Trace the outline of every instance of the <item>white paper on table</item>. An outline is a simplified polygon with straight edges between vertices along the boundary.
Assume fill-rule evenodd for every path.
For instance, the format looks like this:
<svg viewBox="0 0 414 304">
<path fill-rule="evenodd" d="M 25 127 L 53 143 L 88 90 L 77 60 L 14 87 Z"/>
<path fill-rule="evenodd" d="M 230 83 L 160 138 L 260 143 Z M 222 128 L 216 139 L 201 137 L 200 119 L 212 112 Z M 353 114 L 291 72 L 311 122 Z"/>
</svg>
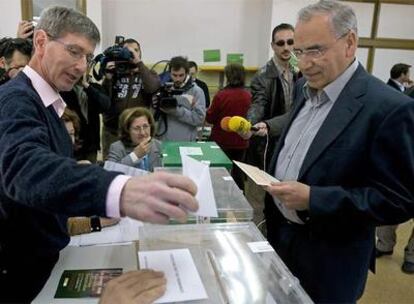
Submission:
<svg viewBox="0 0 414 304">
<path fill-rule="evenodd" d="M 255 242 L 248 242 L 247 244 L 250 249 L 253 253 L 272 252 L 274 251 L 273 247 L 270 245 L 268 241 L 259 241 Z"/>
<path fill-rule="evenodd" d="M 140 251 L 138 254 L 140 269 L 148 268 L 164 272 L 167 282 L 167 286 L 165 294 L 162 297 L 155 301 L 155 303 L 166 303 L 204 299 L 208 298 L 205 288 L 202 282 L 190 252 L 189 249 L 174 249 L 172 250 Z"/>
<path fill-rule="evenodd" d="M 202 149 L 199 147 L 187 147 L 181 146 L 180 145 L 179 150 L 181 156 L 186 155 L 203 155 Z"/>
<path fill-rule="evenodd" d="M 194 215 L 205 217 L 218 217 L 218 213 L 211 180 L 209 166 L 186 155 L 181 155 L 182 165 L 182 174 L 190 178 L 197 186 L 198 192 L 197 190 L 196 198 L 199 203 L 199 209 Z"/>
<path fill-rule="evenodd" d="M 143 225 L 143 223 L 139 221 L 126 217 L 121 219 L 119 223 L 113 226 L 102 228 L 101 232 L 96 232 L 72 236 L 70 241 L 69 246 L 83 246 L 100 245 L 117 244 L 126 243 L 134 241 L 139 240 L 139 227 Z"/>
</svg>

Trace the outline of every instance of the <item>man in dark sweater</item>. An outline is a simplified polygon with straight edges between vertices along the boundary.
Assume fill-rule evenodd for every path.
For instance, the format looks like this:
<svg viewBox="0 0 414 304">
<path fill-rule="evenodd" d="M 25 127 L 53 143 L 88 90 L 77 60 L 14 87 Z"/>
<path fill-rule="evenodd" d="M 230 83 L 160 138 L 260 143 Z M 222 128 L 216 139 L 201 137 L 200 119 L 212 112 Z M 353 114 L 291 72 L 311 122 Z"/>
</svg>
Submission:
<svg viewBox="0 0 414 304">
<path fill-rule="evenodd" d="M 68 216 L 89 216 L 94 215 L 110 217 L 128 216 L 140 220 L 157 223 L 166 223 L 171 217 L 182 221 L 186 219 L 186 210 L 196 211 L 198 205 L 194 197 L 197 188 L 188 178 L 169 174 L 156 173 L 142 177 L 131 177 L 112 172 L 108 172 L 95 165 L 79 165 L 72 158 L 72 142 L 60 118 L 66 106 L 58 92 L 69 91 L 85 72 L 88 63 L 93 57 L 94 48 L 100 39 L 99 31 L 90 19 L 75 10 L 63 7 L 51 7 L 44 11 L 35 30 L 33 42 L 35 50 L 29 65 L 12 80 L 0 87 L 0 282 L 0 302 L 30 302 L 42 288 L 59 256 L 59 251 L 67 245 L 69 239 L 66 223 Z"/>
</svg>

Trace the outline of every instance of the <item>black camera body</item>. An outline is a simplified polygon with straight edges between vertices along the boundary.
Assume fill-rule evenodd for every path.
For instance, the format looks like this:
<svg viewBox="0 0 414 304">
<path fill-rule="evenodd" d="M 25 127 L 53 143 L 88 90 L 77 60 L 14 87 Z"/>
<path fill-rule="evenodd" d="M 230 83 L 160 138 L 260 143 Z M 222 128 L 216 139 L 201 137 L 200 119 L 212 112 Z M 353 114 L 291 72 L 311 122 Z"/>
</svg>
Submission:
<svg viewBox="0 0 414 304">
<path fill-rule="evenodd" d="M 100 67 L 96 76 L 94 73 L 94 77 L 99 80 L 103 77 L 105 73 L 110 73 L 118 75 L 124 75 L 129 74 L 131 70 L 137 66 L 133 63 L 134 55 L 128 49 L 123 47 L 124 37 L 122 36 L 116 36 L 114 45 L 107 48 L 103 53 L 96 56 L 95 61 L 100 63 Z M 107 64 L 110 62 L 114 62 L 114 67 L 110 69 L 107 68 Z"/>
<path fill-rule="evenodd" d="M 159 90 L 155 95 L 153 101 L 154 99 L 153 107 L 156 111 L 160 108 L 175 108 L 177 105 L 177 101 L 175 97 L 174 96 L 178 95 L 182 95 L 185 91 L 181 89 L 174 88 L 174 83 L 170 82 L 167 82 L 161 86 Z"/>
</svg>

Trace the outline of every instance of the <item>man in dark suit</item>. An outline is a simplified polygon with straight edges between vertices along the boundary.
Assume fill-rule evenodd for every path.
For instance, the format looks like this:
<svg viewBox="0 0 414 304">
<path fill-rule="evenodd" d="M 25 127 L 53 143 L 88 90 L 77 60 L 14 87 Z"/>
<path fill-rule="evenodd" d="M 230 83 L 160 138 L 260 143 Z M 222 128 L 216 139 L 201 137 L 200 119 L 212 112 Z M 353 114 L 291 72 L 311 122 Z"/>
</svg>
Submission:
<svg viewBox="0 0 414 304">
<path fill-rule="evenodd" d="M 390 71 L 390 78 L 387 83 L 390 86 L 401 92 L 405 92 L 405 88 L 404 84 L 408 84 L 412 82 L 410 79 L 410 70 L 411 66 L 407 64 L 402 63 L 398 63 L 393 66 Z"/>
<path fill-rule="evenodd" d="M 59 257 L 59 251 L 65 247 L 69 241 L 66 223 L 69 216 L 89 216 L 94 215 L 112 217 L 128 216 L 150 222 L 166 223 L 170 217 L 186 220 L 186 208 L 193 210 L 197 209 L 197 203 L 194 197 L 195 186 L 188 178 L 156 173 L 143 177 L 130 177 L 114 172 L 108 172 L 95 165 L 80 165 L 72 157 L 72 143 L 61 117 L 66 106 L 58 92 L 70 90 L 85 72 L 87 65 L 93 57 L 94 48 L 100 39 L 99 31 L 90 19 L 75 10 L 64 7 L 51 7 L 44 11 L 35 30 L 33 41 L 35 51 L 28 65 L 16 77 L 0 87 L 0 302 L 29 303 L 42 288 Z M 161 289 L 157 296 L 162 294 Z"/>
<path fill-rule="evenodd" d="M 337 1 L 324 0 L 301 9 L 295 29 L 295 42 L 294 51 L 299 61 L 299 66 L 305 78 L 297 84 L 303 87 L 294 104 L 287 127 L 283 132 L 268 171 L 281 181 L 265 188 L 268 192 L 265 208 L 268 238 L 272 245 L 315 302 L 346 303 L 356 302 L 363 293 L 369 267 L 374 265 L 374 242 L 375 226 L 384 223 L 392 224 L 408 220 L 414 213 L 414 183 L 413 156 L 414 138 L 411 133 L 414 127 L 414 103 L 407 97 L 386 86 L 383 82 L 368 74 L 357 61 L 355 55 L 358 40 L 356 15 L 349 6 Z"/>
</svg>

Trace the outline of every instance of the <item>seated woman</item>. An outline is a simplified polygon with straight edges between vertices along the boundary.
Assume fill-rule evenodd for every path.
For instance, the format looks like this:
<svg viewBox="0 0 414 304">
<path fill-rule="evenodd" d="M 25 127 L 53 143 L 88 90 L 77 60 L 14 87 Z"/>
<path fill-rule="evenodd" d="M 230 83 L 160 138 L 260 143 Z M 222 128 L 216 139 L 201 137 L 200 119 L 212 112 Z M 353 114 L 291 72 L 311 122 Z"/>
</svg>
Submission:
<svg viewBox="0 0 414 304">
<path fill-rule="evenodd" d="M 155 133 L 155 122 L 151 113 L 148 109 L 140 107 L 135 107 L 124 110 L 119 119 L 119 134 L 120 140 L 111 144 L 108 155 L 107 160 L 116 162 L 148 171 L 153 171 L 154 167 L 158 167 L 161 166 L 161 142 L 153 137 Z"/>
</svg>

